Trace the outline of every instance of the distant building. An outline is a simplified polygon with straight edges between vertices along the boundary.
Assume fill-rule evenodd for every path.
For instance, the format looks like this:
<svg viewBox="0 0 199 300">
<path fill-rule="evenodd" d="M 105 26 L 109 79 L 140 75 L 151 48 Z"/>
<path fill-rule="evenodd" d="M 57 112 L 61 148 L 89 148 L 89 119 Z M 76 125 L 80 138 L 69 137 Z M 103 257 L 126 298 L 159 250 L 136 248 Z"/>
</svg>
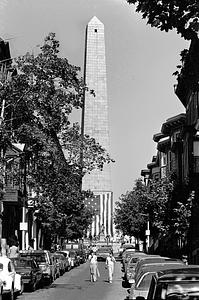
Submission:
<svg viewBox="0 0 199 300">
<path fill-rule="evenodd" d="M 89 89 L 94 91 L 94 96 L 90 92 L 86 92 L 82 119 L 83 132 L 91 137 L 94 137 L 98 143 L 102 146 L 109 152 L 109 146 L 110 142 L 109 137 L 108 109 L 107 88 L 106 67 L 105 50 L 104 29 L 104 25 L 94 16 L 87 25 L 86 32 L 85 58 L 84 73 L 85 82 Z M 106 165 L 102 171 L 96 170 L 84 176 L 82 184 L 83 190 L 89 190 L 93 192 L 96 198 L 92 199 L 87 199 L 85 205 L 90 206 L 95 202 L 95 206 L 94 208 L 96 213 L 90 233 L 92 237 L 106 236 L 105 237 L 113 235 L 113 222 L 112 218 L 113 212 L 113 197 L 111 183 L 110 165 Z"/>
</svg>

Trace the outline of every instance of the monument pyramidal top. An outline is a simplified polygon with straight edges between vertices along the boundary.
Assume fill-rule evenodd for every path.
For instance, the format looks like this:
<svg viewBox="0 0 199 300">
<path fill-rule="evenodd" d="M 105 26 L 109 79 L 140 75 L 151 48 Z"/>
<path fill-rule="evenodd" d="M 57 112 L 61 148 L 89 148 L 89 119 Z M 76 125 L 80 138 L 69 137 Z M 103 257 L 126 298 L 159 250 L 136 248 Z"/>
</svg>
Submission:
<svg viewBox="0 0 199 300">
<path fill-rule="evenodd" d="M 89 22 L 88 24 L 102 24 L 103 26 L 103 23 L 95 16 L 93 16 Z"/>
</svg>

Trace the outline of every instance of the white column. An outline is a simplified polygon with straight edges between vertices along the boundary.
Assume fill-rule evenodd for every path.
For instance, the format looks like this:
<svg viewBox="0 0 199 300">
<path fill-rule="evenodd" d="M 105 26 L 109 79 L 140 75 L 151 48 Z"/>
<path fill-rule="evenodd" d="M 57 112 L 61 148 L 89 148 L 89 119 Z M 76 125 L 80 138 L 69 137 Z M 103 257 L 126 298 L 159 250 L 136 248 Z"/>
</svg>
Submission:
<svg viewBox="0 0 199 300">
<path fill-rule="evenodd" d="M 108 193 L 108 235 L 111 235 L 111 193 Z"/>
<path fill-rule="evenodd" d="M 99 215 L 96 215 L 96 236 L 100 235 L 99 234 L 100 225 L 99 222 Z"/>
<path fill-rule="evenodd" d="M 101 227 L 103 223 L 103 197 L 101 193 L 100 196 L 100 230 L 101 232 Z"/>
<path fill-rule="evenodd" d="M 107 198 L 106 194 L 104 194 L 105 198 L 104 196 L 104 229 L 105 227 L 104 232 L 105 238 L 107 235 L 107 221 L 106 223 L 107 219 L 107 215 L 106 217 L 107 209 Z"/>
<path fill-rule="evenodd" d="M 25 250 L 27 250 L 29 245 L 29 235 L 27 230 L 25 233 Z"/>
<path fill-rule="evenodd" d="M 91 230 L 91 234 L 93 238 L 94 237 L 95 229 L 95 222 L 94 218 L 93 218 Z"/>
</svg>

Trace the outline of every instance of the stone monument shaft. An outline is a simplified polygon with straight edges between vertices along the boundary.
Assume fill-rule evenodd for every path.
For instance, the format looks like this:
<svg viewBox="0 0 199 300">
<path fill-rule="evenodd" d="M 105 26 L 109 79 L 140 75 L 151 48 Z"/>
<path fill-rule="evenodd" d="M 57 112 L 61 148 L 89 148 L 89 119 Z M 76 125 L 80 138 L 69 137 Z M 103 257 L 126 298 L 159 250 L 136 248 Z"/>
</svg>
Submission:
<svg viewBox="0 0 199 300">
<path fill-rule="evenodd" d="M 94 90 L 94 96 L 89 91 L 85 93 L 83 119 L 83 133 L 95 138 L 98 143 L 110 153 L 109 123 L 108 116 L 107 78 L 106 73 L 105 41 L 104 34 L 104 25 L 98 18 L 94 16 L 87 25 L 86 32 L 85 58 L 84 71 L 84 76 L 85 82 L 89 90 Z M 96 170 L 84 176 L 82 183 L 83 190 L 91 190 L 97 198 L 99 198 L 99 204 L 100 210 L 97 214 L 95 223 L 93 226 L 92 233 L 99 235 L 100 229 L 103 228 L 103 234 L 112 236 L 112 222 L 113 204 L 111 182 L 111 178 L 110 165 L 106 165 L 102 171 Z"/>
</svg>

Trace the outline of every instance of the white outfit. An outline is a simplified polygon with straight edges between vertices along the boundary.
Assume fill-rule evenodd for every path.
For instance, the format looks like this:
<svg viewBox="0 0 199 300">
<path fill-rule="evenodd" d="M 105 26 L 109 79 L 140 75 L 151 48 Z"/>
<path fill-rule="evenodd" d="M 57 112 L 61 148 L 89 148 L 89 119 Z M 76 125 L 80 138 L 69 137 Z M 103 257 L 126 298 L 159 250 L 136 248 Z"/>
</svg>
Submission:
<svg viewBox="0 0 199 300">
<path fill-rule="evenodd" d="M 92 255 L 89 255 L 88 259 L 90 262 L 90 270 L 91 282 L 95 282 L 97 279 L 97 265 L 98 267 L 97 260 L 97 256 L 94 254 L 90 254 Z"/>
<path fill-rule="evenodd" d="M 108 256 L 106 260 L 106 264 L 108 269 L 108 279 L 111 284 L 112 282 L 112 281 L 114 269 L 115 258 L 112 256 Z"/>
</svg>

